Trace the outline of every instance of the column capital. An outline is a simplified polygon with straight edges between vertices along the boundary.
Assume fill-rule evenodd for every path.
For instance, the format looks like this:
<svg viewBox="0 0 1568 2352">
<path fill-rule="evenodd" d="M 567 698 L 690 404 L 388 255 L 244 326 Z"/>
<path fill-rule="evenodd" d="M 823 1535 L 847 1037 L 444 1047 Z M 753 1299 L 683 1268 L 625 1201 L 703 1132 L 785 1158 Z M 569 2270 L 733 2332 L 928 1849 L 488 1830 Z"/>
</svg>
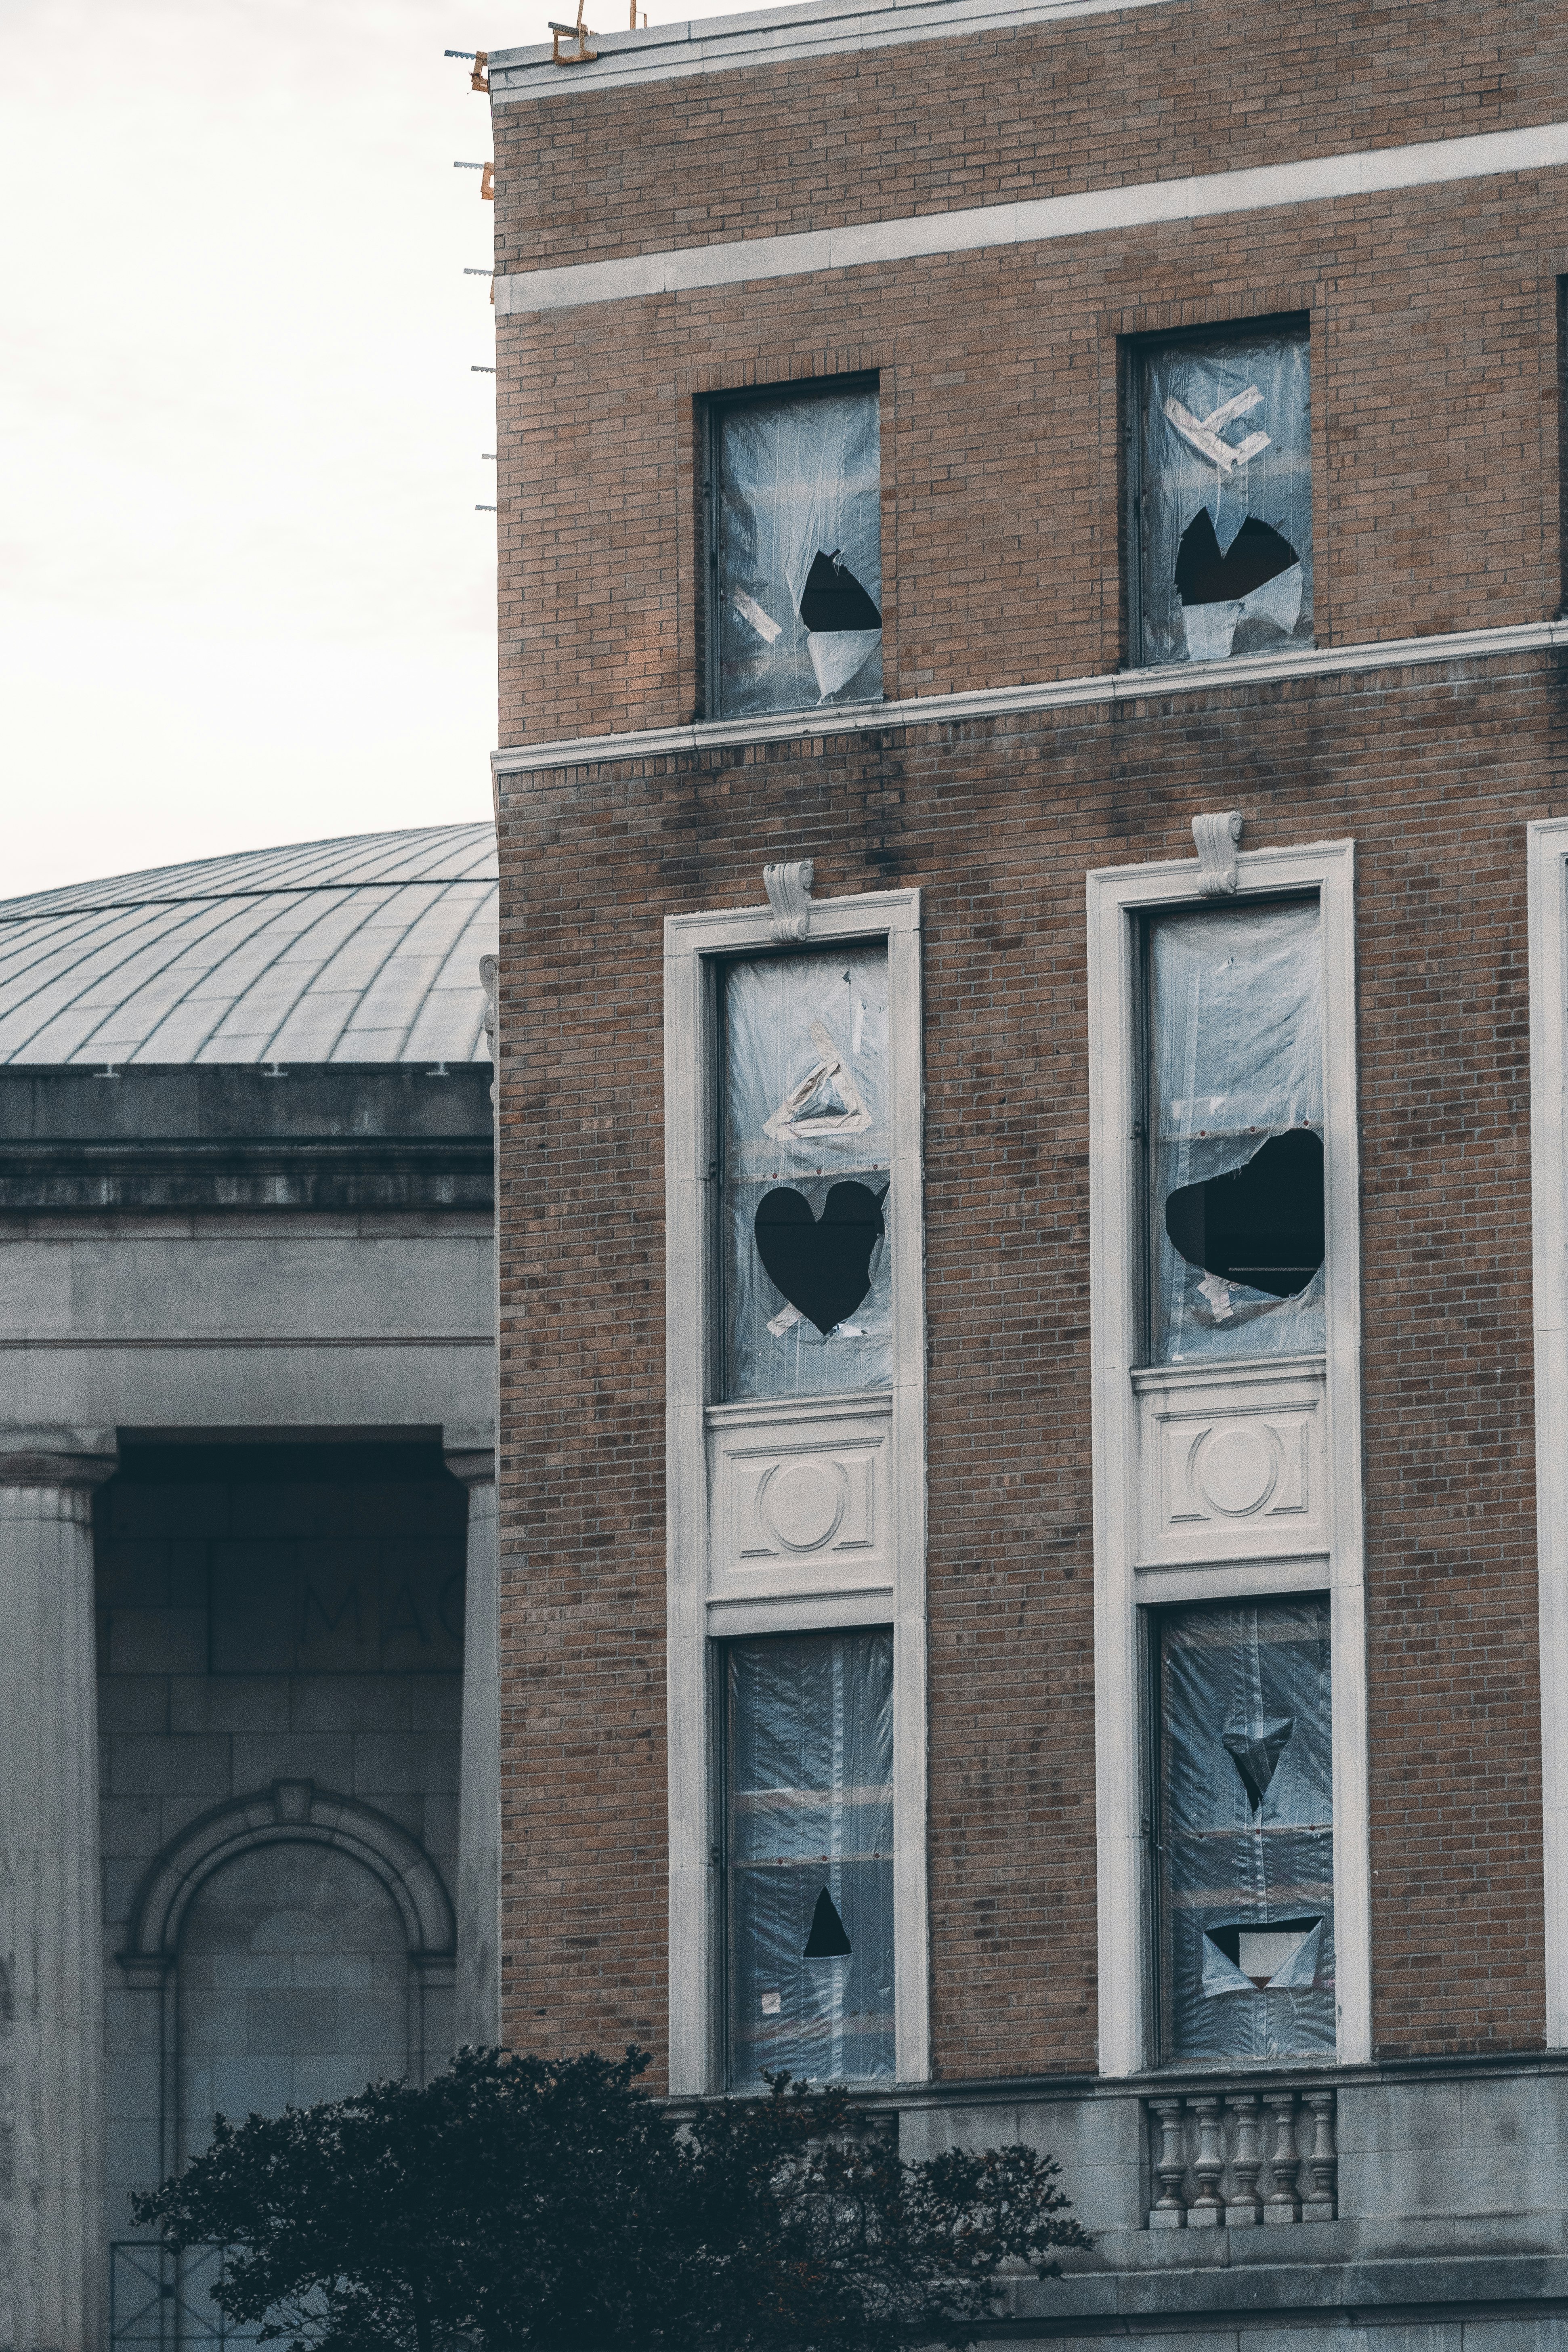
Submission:
<svg viewBox="0 0 1568 2352">
<path fill-rule="evenodd" d="M 468 1489 L 493 1485 L 496 1479 L 496 1455 L 494 1446 L 479 1444 L 471 1442 L 449 1445 L 443 1452 L 447 1470 Z"/>
<path fill-rule="evenodd" d="M 119 1465 L 117 1430 L 110 1428 L 51 1424 L 23 1426 L 0 1426 L 0 1486 L 91 1489 L 113 1475 Z"/>
</svg>

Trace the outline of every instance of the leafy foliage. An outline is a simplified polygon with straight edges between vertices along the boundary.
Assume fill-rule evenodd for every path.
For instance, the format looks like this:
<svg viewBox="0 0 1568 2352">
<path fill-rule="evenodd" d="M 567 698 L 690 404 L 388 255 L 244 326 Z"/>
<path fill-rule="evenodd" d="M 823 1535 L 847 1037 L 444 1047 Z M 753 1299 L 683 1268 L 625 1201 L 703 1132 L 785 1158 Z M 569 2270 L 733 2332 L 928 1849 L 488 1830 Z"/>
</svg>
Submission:
<svg viewBox="0 0 1568 2352">
<path fill-rule="evenodd" d="M 159 2226 L 169 2245 L 226 2244 L 232 2250 L 218 2300 L 232 2322 L 264 2321 L 263 2337 L 321 2352 L 439 2352 L 458 2345 L 502 2352 L 659 2352 L 713 2345 L 731 2352 L 889 2352 L 937 2340 L 962 2347 L 994 2307 L 1003 2260 L 1057 2273 L 1051 2249 L 1090 2242 L 1065 2213 L 1054 2162 L 1022 2146 L 904 2164 L 837 2088 L 816 2091 L 772 2076 L 766 2099 L 704 2103 L 682 2124 L 634 2086 L 649 2061 L 633 2048 L 617 2063 L 589 2053 L 563 2063 L 469 2048 L 427 2087 L 384 2082 L 351 2099 L 217 2126 L 211 2147 L 177 2178 L 133 2201 L 139 2223 Z"/>
</svg>

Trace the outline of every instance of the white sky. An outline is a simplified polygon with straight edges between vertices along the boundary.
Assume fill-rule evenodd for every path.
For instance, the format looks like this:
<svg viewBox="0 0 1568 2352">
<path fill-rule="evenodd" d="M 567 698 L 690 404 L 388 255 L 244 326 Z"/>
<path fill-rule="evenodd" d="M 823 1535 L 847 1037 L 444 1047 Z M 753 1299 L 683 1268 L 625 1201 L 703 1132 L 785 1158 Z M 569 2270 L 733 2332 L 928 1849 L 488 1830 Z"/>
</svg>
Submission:
<svg viewBox="0 0 1568 2352">
<path fill-rule="evenodd" d="M 543 39 L 552 0 L 0 0 L 0 898 L 154 865 L 335 834 L 486 816 L 494 730 L 494 519 L 474 508 L 494 498 L 493 378 L 469 370 L 494 358 L 487 285 L 492 213 L 454 159 L 489 156 L 489 108 L 443 52 Z M 616 0 L 600 0 L 589 20 L 619 25 Z M 654 23 L 693 12 L 646 0 Z"/>
</svg>

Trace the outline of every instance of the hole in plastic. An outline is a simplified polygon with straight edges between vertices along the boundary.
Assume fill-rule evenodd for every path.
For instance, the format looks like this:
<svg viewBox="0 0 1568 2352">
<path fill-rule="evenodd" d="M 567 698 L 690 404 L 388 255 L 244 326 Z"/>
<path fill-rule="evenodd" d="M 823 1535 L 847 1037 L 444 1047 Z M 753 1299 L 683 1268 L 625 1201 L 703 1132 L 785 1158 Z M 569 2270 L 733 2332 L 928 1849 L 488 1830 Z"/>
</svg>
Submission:
<svg viewBox="0 0 1568 2352">
<path fill-rule="evenodd" d="M 851 1955 L 852 1948 L 842 1919 L 827 1888 L 824 1886 L 818 1895 L 803 1957 L 808 1959 L 842 1958 Z"/>
<path fill-rule="evenodd" d="M 1207 1939 L 1261 1991 L 1265 1990 L 1321 1923 L 1321 1914 L 1247 1926 L 1234 1925 L 1218 1927 L 1206 1930 Z"/>
<path fill-rule="evenodd" d="M 1306 1288 L 1324 1260 L 1323 1147 L 1320 1135 L 1303 1128 L 1270 1138 L 1241 1169 L 1172 1192 L 1165 1203 L 1165 1227 L 1173 1245 L 1184 1260 L 1212 1276 L 1281 1297 L 1295 1297 Z"/>
<path fill-rule="evenodd" d="M 836 1184 L 829 1190 L 818 1221 L 804 1195 L 791 1187 L 776 1187 L 764 1195 L 756 1209 L 753 1229 L 759 1255 L 768 1276 L 785 1299 L 826 1336 L 848 1317 L 870 1293 L 872 1251 L 884 1230 L 881 1205 L 886 1196 L 853 1181 Z"/>
<path fill-rule="evenodd" d="M 1300 560 L 1294 548 L 1276 529 L 1248 514 L 1227 550 L 1222 554 L 1212 517 L 1206 506 L 1200 509 L 1181 536 L 1173 576 L 1181 602 L 1187 606 L 1239 600 L 1284 572 Z"/>
<path fill-rule="evenodd" d="M 1246 1789 L 1252 1812 L 1258 1812 L 1277 1767 L 1294 1727 L 1294 1717 L 1287 1717 L 1267 1720 L 1258 1731 L 1226 1731 L 1221 1739 Z"/>
<path fill-rule="evenodd" d="M 838 561 L 839 550 L 828 554 L 819 550 L 816 554 L 801 596 L 799 610 L 803 625 L 813 633 L 839 633 L 880 629 L 882 618 L 875 603 L 854 573 Z"/>
</svg>

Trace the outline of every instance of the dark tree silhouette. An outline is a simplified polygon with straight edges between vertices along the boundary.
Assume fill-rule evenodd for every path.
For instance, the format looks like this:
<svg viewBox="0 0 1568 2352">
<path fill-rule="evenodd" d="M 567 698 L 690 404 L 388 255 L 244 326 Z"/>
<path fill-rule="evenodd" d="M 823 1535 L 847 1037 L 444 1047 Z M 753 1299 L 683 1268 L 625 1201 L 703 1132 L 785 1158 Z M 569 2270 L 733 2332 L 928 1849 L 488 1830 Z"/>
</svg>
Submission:
<svg viewBox="0 0 1568 2352">
<path fill-rule="evenodd" d="M 211 2147 L 158 2190 L 134 2199 L 136 2217 L 174 2248 L 221 2243 L 231 2250 L 217 2299 L 229 2319 L 314 2352 L 665 2352 L 709 2345 L 732 2352 L 891 2352 L 936 2341 L 961 2347 L 995 2306 L 998 2264 L 1008 2257 L 1055 2276 L 1052 2249 L 1089 2243 L 1066 2212 L 1054 2161 L 1021 2146 L 905 2164 L 839 2089 L 815 2090 L 771 2076 L 766 2097 L 706 2102 L 678 2117 L 635 2087 L 649 2061 L 634 2048 L 616 2063 L 588 2053 L 564 2063 L 468 2048 L 427 2087 L 384 2082 L 354 2097 L 235 2125 L 219 2118 Z"/>
</svg>

